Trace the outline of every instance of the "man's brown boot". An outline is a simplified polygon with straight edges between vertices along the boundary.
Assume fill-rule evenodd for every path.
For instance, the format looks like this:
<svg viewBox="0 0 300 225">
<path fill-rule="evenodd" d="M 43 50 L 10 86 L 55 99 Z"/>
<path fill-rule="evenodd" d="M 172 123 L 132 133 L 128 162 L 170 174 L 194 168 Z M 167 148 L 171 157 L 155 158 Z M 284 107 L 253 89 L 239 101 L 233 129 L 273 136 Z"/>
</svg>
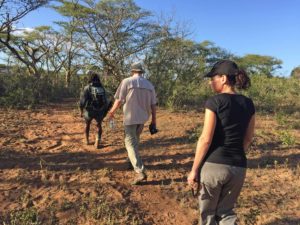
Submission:
<svg viewBox="0 0 300 225">
<path fill-rule="evenodd" d="M 131 184 L 133 185 L 137 185 L 141 184 L 142 181 L 146 181 L 147 179 L 147 175 L 143 172 L 139 173 L 138 172 L 136 176 L 135 177 L 135 178 Z"/>
</svg>

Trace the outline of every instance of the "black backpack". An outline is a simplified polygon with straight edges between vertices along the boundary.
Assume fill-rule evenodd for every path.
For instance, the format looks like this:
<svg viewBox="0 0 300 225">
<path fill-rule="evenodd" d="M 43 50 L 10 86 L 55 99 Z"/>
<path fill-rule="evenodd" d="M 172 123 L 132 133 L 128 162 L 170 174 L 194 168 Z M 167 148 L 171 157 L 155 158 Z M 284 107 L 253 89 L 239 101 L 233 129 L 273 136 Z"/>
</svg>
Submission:
<svg viewBox="0 0 300 225">
<path fill-rule="evenodd" d="M 90 85 L 89 87 L 90 99 L 88 102 L 87 109 L 90 110 L 99 111 L 103 109 L 107 106 L 107 102 L 105 90 L 102 86 L 96 86 Z"/>
</svg>

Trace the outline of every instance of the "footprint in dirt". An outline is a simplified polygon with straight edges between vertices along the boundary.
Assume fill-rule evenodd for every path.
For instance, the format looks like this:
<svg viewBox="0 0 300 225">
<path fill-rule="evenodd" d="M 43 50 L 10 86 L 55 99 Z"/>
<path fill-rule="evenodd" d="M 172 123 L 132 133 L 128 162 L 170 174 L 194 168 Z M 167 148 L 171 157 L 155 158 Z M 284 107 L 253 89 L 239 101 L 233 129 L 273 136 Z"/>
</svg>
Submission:
<svg viewBox="0 0 300 225">
<path fill-rule="evenodd" d="M 62 145 L 62 140 L 57 140 L 53 141 L 54 143 L 50 146 L 47 148 L 50 150 L 55 150 L 59 149 Z"/>
</svg>

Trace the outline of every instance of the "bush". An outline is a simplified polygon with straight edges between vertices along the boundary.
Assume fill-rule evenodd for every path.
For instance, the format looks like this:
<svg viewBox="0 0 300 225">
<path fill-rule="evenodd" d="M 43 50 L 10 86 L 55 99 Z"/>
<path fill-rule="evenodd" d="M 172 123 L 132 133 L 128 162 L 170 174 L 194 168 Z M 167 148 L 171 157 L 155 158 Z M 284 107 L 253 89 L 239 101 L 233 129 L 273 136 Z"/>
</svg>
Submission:
<svg viewBox="0 0 300 225">
<path fill-rule="evenodd" d="M 298 79 L 292 78 L 269 77 L 262 75 L 253 75 L 251 78 L 252 86 L 246 91 L 242 91 L 244 95 L 251 97 L 254 102 L 257 111 L 261 113 L 280 113 L 284 115 L 289 114 L 294 114 L 300 111 L 300 92 L 298 91 L 300 88 L 300 83 Z M 157 96 L 161 99 L 166 99 L 163 105 L 165 105 L 173 109 L 195 108 L 198 109 L 203 107 L 207 98 L 213 94 L 207 82 L 203 81 L 197 84 L 193 83 L 177 83 L 173 86 L 169 96 L 161 96 Z"/>
<path fill-rule="evenodd" d="M 296 142 L 296 139 L 289 131 L 285 130 L 283 131 L 279 131 L 278 133 L 279 139 L 284 146 L 294 146 Z"/>
<path fill-rule="evenodd" d="M 50 102 L 59 101 L 63 98 L 70 97 L 74 97 L 78 98 L 81 90 L 86 83 L 86 76 L 77 76 L 73 77 L 68 88 L 65 87 L 64 75 L 52 76 L 43 76 L 39 79 L 18 73 L 15 75 L 0 74 L 0 107 L 27 108 L 35 107 L 35 105 Z M 263 75 L 256 74 L 251 76 L 252 86 L 246 91 L 241 92 L 252 98 L 258 112 L 265 113 L 297 114 L 300 110 L 300 102 L 297 100 L 300 99 L 300 84 L 299 79 L 293 78 L 268 77 Z M 213 94 L 208 84 L 205 80 L 200 81 L 174 80 L 161 79 L 160 82 L 154 82 L 158 97 L 159 105 L 168 107 L 172 109 L 202 109 L 207 98 Z M 109 94 L 115 93 L 116 87 L 116 81 L 111 79 L 102 80 Z"/>
<path fill-rule="evenodd" d="M 22 108 L 26 106 L 30 106 L 36 104 L 38 100 L 37 97 L 36 85 L 36 80 L 32 77 L 27 77 L 18 75 L 14 76 L 4 75 L 0 77 L 0 78 L 4 88 L 2 90 L 0 97 L 0 105 L 2 106 L 18 108 Z"/>
<path fill-rule="evenodd" d="M 291 78 L 268 77 L 259 75 L 255 75 L 251 77 L 252 85 L 249 90 L 244 93 L 249 96 L 253 99 L 257 111 L 264 113 L 272 113 L 279 112 L 285 114 L 291 114 L 297 112 L 300 108 L 300 104 L 298 100 L 300 96 L 299 90 L 300 86 L 299 80 Z"/>
<path fill-rule="evenodd" d="M 173 87 L 173 90 L 170 96 L 168 96 L 166 104 L 169 108 L 176 109 L 186 109 L 191 108 L 198 109 L 202 109 L 207 98 L 211 95 L 212 95 L 212 92 L 206 82 L 204 81 L 198 84 L 193 83 L 189 84 L 178 84 Z"/>
<path fill-rule="evenodd" d="M 3 107 L 17 108 L 20 109 L 31 108 L 39 104 L 44 104 L 42 103 L 57 101 L 65 97 L 78 97 L 80 90 L 80 81 L 79 77 L 75 77 L 71 83 L 69 88 L 66 88 L 62 78 L 55 82 L 51 77 L 43 76 L 39 79 L 31 76 L 27 76 L 19 74 L 14 75 L 0 74 L 0 106 Z"/>
<path fill-rule="evenodd" d="M 16 225 L 38 225 L 42 224 L 40 220 L 39 222 L 38 214 L 37 210 L 34 208 L 26 208 L 28 209 L 23 209 L 19 211 L 15 211 L 11 212 L 9 220 L 7 224 Z M 6 224 L 5 222 L 4 224 Z"/>
</svg>

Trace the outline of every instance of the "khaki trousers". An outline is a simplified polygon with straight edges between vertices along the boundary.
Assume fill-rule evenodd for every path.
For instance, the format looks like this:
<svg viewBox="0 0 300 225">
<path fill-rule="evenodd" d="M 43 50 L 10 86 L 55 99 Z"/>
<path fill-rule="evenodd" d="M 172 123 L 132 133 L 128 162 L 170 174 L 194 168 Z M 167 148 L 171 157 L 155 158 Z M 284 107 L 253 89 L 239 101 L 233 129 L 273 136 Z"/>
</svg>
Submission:
<svg viewBox="0 0 300 225">
<path fill-rule="evenodd" d="M 137 124 L 135 125 L 125 125 L 125 146 L 128 153 L 128 156 L 131 163 L 135 171 L 138 173 L 144 172 L 144 166 L 139 154 L 138 149 L 139 141 L 141 132 L 142 132 L 144 125 L 145 124 Z"/>
</svg>

